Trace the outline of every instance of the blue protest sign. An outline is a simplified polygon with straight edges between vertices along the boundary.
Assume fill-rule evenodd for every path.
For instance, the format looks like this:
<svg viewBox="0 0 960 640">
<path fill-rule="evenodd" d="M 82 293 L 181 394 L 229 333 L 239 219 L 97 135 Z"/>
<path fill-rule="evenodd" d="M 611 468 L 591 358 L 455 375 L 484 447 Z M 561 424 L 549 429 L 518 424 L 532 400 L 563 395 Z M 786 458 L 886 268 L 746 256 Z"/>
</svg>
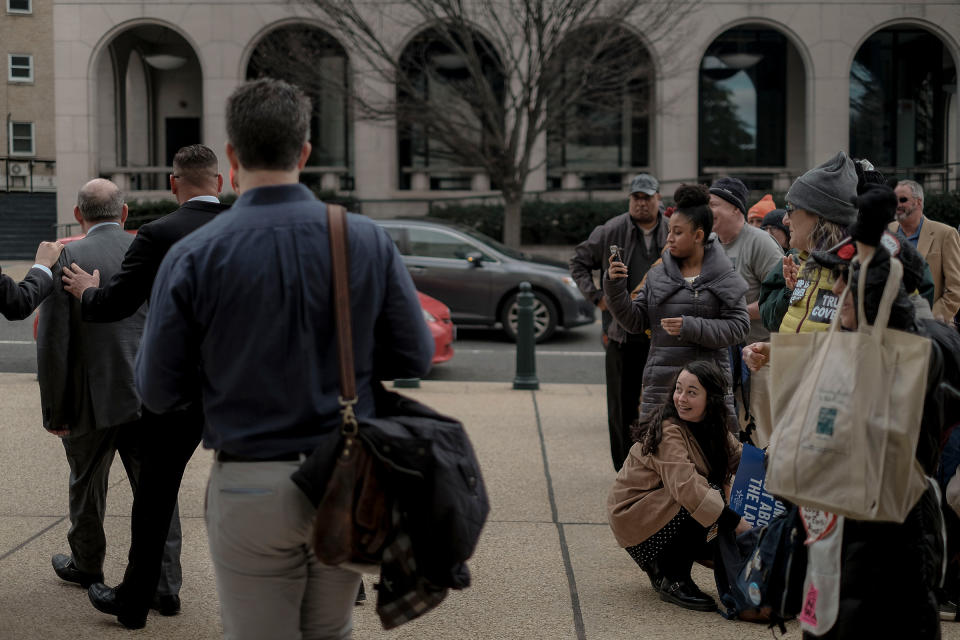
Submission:
<svg viewBox="0 0 960 640">
<path fill-rule="evenodd" d="M 744 444 L 738 469 L 732 487 L 729 506 L 753 526 L 763 526 L 769 523 L 772 518 L 781 514 L 785 509 L 784 505 L 765 490 L 765 469 L 764 464 L 765 452 L 749 444 Z"/>
</svg>

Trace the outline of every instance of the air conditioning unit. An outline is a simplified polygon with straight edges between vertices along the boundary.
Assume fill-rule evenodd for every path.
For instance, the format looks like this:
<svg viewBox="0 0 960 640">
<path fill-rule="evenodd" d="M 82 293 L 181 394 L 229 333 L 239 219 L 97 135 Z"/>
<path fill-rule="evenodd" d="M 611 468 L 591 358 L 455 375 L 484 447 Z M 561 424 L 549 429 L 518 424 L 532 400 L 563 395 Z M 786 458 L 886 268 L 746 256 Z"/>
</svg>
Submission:
<svg viewBox="0 0 960 640">
<path fill-rule="evenodd" d="M 25 177 L 29 175 L 30 171 L 30 167 L 29 162 L 18 162 L 8 161 L 7 173 L 11 176 L 18 177 Z"/>
<path fill-rule="evenodd" d="M 20 162 L 8 161 L 6 169 L 6 175 L 0 177 L 5 179 L 5 187 L 8 191 L 13 190 L 18 191 L 28 189 L 30 173 L 31 168 L 29 162 L 19 161 Z"/>
</svg>

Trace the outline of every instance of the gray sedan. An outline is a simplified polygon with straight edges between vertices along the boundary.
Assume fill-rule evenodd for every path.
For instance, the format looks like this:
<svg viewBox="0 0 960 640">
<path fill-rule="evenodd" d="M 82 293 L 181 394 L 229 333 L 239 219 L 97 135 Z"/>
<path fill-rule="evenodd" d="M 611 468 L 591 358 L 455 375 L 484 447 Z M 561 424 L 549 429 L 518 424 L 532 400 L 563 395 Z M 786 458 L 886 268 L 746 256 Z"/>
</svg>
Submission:
<svg viewBox="0 0 960 640">
<path fill-rule="evenodd" d="M 558 326 L 567 328 L 592 323 L 595 319 L 595 307 L 584 299 L 563 263 L 527 255 L 506 246 L 480 233 L 462 226 L 423 220 L 378 220 L 396 242 L 418 290 L 440 300 L 449 307 L 454 323 L 492 326 L 499 322 L 508 337 L 515 340 L 517 317 L 516 296 L 520 282 L 530 282 L 535 296 L 534 309 L 535 334 L 537 343 L 548 339 Z"/>
</svg>

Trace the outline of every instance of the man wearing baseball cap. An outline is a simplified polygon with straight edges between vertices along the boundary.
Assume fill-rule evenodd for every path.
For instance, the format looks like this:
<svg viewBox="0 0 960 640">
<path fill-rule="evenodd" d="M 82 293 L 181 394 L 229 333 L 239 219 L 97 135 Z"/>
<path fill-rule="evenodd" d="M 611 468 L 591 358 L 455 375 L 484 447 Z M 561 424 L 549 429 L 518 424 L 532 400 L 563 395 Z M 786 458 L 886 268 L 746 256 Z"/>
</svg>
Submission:
<svg viewBox="0 0 960 640">
<path fill-rule="evenodd" d="M 653 175 L 643 173 L 634 177 L 629 188 L 629 210 L 596 227 L 587 239 L 576 247 L 574 256 L 570 260 L 570 272 L 585 297 L 601 308 L 606 356 L 606 371 L 608 423 L 614 469 L 620 469 L 633 443 L 629 426 L 637 418 L 643 372 L 649 349 L 649 337 L 645 334 L 628 334 L 611 316 L 603 303 L 603 291 L 597 288 L 594 278 L 595 272 L 607 269 L 612 247 L 616 247 L 629 270 L 628 287 L 632 292 L 640 283 L 647 271 L 659 258 L 666 243 L 667 225 L 660 211 L 659 182 Z"/>
</svg>

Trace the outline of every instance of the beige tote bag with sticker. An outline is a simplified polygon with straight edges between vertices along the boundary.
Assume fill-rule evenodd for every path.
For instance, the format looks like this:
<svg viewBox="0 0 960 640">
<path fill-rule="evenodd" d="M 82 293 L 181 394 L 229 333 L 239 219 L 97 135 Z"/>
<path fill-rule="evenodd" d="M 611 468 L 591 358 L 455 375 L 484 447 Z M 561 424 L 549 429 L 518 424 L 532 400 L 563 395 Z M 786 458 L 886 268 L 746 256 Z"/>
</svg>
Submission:
<svg viewBox="0 0 960 640">
<path fill-rule="evenodd" d="M 849 292 L 849 284 L 840 299 L 838 310 L 827 332 L 771 335 L 771 392 L 774 429 L 768 453 L 767 488 L 770 493 L 793 502 L 858 519 L 902 522 L 926 488 L 925 476 L 915 457 L 927 379 L 930 345 L 926 338 L 887 328 L 890 312 L 902 278 L 902 266 L 897 259 L 890 260 L 890 270 L 874 326 L 868 325 L 862 308 L 869 258 L 862 264 L 858 292 L 859 331 L 843 333 L 839 327 L 839 310 Z"/>
</svg>

